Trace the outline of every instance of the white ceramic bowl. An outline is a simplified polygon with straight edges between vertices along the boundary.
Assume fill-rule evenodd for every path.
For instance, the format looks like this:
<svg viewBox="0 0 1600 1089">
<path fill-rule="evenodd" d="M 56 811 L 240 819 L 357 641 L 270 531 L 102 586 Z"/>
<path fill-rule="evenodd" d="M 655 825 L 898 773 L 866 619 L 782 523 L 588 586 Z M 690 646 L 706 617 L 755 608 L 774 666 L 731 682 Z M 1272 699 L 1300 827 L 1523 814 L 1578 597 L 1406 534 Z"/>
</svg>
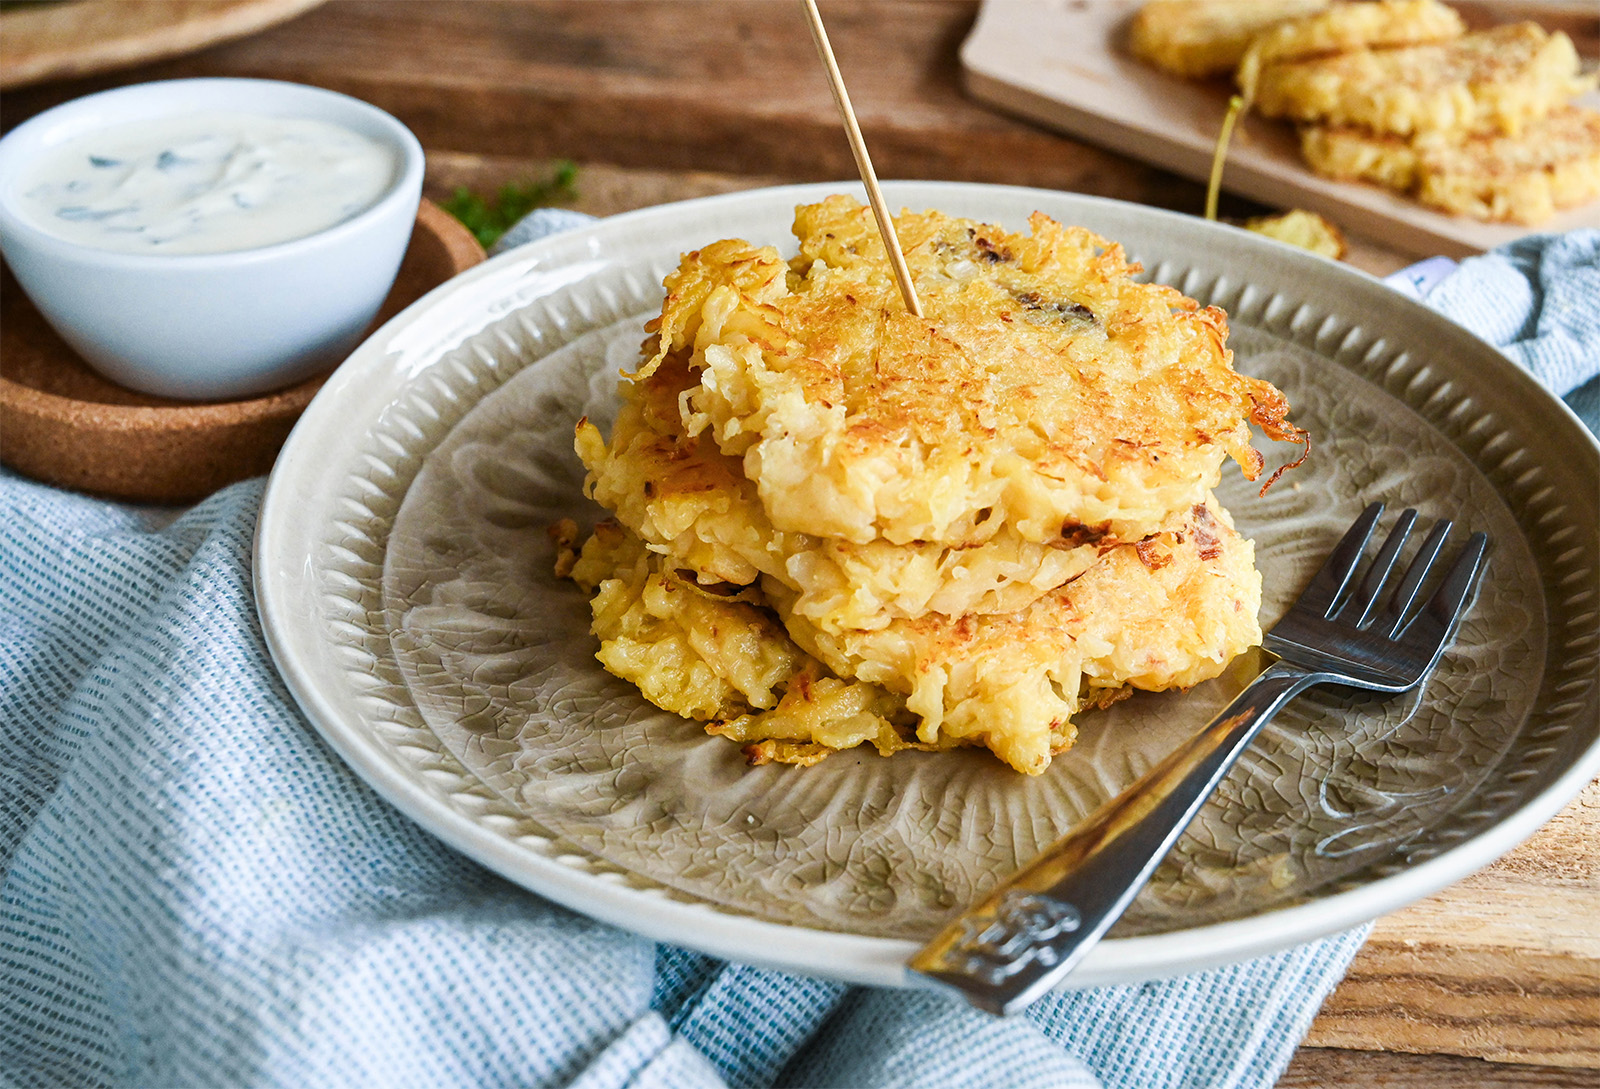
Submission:
<svg viewBox="0 0 1600 1089">
<path fill-rule="evenodd" d="M 322 89 L 284 82 L 235 79 L 195 79 L 142 84 L 88 96 L 46 111 L 0 139 L 0 250 L 32 301 L 66 341 L 103 374 L 121 385 L 168 397 L 203 400 L 239 398 L 290 385 L 337 361 L 355 345 L 392 286 L 414 222 L 423 176 L 423 152 L 415 137 L 392 116 L 359 100 Z M 356 216 L 307 237 L 260 248 L 213 254 L 147 256 L 96 249 L 53 236 L 25 219 L 16 203 L 27 165 L 56 145 L 101 128 L 205 110 L 312 119 L 337 124 L 388 145 L 398 153 L 397 177 L 376 203 Z"/>
</svg>

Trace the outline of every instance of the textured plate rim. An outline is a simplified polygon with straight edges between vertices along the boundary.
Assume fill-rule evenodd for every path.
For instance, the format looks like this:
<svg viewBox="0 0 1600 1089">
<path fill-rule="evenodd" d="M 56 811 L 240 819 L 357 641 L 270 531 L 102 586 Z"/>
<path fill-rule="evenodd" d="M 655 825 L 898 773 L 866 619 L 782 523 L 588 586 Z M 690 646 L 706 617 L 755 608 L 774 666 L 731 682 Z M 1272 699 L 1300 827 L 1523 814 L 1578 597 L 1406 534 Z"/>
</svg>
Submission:
<svg viewBox="0 0 1600 1089">
<path fill-rule="evenodd" d="M 636 888 L 525 849 L 436 798 L 421 781 L 392 763 L 390 747 L 345 720 L 302 662 L 308 649 L 289 635 L 294 600 L 291 585 L 266 562 L 282 545 L 307 481 L 322 475 L 328 459 L 310 454 L 314 443 L 361 416 L 345 403 L 359 399 L 362 373 L 383 364 L 394 339 L 460 297 L 490 293 L 520 262 L 588 240 L 597 253 L 600 239 L 624 239 L 693 212 L 771 207 L 774 212 L 841 190 L 859 191 L 853 183 L 819 183 L 738 192 L 633 211 L 505 253 L 428 293 L 363 344 L 335 374 L 292 433 L 268 483 L 257 527 L 253 576 L 264 639 L 289 691 L 321 736 L 380 796 L 445 843 L 517 884 L 574 910 L 653 940 L 677 944 L 734 961 L 871 985 L 912 986 L 904 961 L 918 946 L 913 942 L 773 923 Z M 1350 928 L 1438 891 L 1501 857 L 1550 819 L 1600 771 L 1600 739 L 1596 739 L 1567 769 L 1499 821 L 1432 858 L 1360 887 L 1238 920 L 1100 943 L 1069 982 L 1078 988 L 1178 975 L 1260 956 Z M 1229 246 L 1287 257 L 1314 275 L 1378 283 L 1365 273 L 1177 213 L 1079 194 L 962 182 L 905 182 L 885 187 L 915 202 L 939 203 L 940 196 L 995 194 L 1100 210 L 1191 230 L 1216 230 Z M 1600 446 L 1566 405 L 1543 390 L 1525 372 L 1491 349 L 1494 378 L 1516 387 L 1586 444 L 1589 457 L 1600 456 Z M 1379 284 L 1384 304 L 1437 316 Z"/>
</svg>

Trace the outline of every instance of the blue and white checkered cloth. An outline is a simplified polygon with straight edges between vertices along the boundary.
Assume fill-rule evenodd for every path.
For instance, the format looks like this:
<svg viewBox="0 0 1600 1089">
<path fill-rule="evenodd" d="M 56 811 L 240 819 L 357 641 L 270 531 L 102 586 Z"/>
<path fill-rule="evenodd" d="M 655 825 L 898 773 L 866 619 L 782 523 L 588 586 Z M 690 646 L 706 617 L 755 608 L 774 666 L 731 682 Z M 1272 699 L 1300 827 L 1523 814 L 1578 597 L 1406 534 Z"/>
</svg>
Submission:
<svg viewBox="0 0 1600 1089">
<path fill-rule="evenodd" d="M 1168 981 L 1050 996 L 1019 1017 L 996 1020 L 940 995 L 857 988 L 737 965 L 650 943 L 554 906 L 459 857 L 380 800 L 329 751 L 300 715 L 268 661 L 250 591 L 251 540 L 263 483 L 233 485 L 178 517 L 64 493 L 0 472 L 0 1085 L 11 1086 L 565 1086 L 592 1089 L 735 1086 L 970 1086 L 1180 1089 L 1271 1086 L 1365 935 L 1360 930 L 1245 964 Z M 1577 387 L 1593 429 L 1600 371 L 1600 231 L 1529 241 L 1464 265 L 1428 301 L 1493 338 L 1547 380 Z"/>
</svg>

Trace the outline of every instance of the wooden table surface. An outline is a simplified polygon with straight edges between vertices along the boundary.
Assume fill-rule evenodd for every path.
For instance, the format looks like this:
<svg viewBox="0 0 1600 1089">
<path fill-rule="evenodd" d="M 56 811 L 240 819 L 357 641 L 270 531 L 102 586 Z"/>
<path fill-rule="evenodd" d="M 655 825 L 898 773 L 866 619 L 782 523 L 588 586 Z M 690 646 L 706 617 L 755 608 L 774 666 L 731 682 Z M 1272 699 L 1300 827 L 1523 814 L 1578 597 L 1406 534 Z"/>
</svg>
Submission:
<svg viewBox="0 0 1600 1089">
<path fill-rule="evenodd" d="M 853 177 L 854 166 L 797 4 L 780 0 L 456 2 L 334 0 L 282 26 L 183 58 L 104 75 L 6 92 L 2 122 L 8 128 L 49 106 L 97 89 L 160 78 L 217 75 L 295 80 L 343 91 L 387 108 L 413 129 L 428 152 L 428 195 L 443 198 L 460 185 L 483 189 L 540 175 L 552 159 L 571 158 L 580 164 L 578 209 L 599 214 L 757 185 Z M 1284 1087 L 1600 1086 L 1600 784 L 1594 785 L 1526 845 L 1442 894 L 1379 920 L 1367 945 L 1325 1006 L 1280 1084 Z M 1198 185 L 1107 150 L 1078 143 L 975 104 L 960 91 L 957 50 L 975 15 L 975 2 L 823 1 L 824 14 L 880 177 L 954 179 L 1030 185 L 1108 196 L 1199 214 L 1204 194 Z M 1378 241 L 1353 237 L 1351 263 L 1380 276 L 1410 262 Z M 1258 205 L 1224 198 L 1223 215 L 1254 214 Z"/>
</svg>

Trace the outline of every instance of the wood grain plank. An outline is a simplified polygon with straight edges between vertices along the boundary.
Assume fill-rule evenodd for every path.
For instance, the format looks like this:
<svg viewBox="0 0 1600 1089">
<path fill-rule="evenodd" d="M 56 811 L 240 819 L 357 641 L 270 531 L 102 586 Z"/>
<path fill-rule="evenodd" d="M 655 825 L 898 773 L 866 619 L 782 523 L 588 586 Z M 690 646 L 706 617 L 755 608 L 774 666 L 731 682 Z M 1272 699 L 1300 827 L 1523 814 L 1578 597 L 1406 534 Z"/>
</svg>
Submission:
<svg viewBox="0 0 1600 1089">
<path fill-rule="evenodd" d="M 1441 1055 L 1412 1055 L 1303 1046 L 1295 1055 L 1275 1089 L 1465 1089 L 1596 1089 L 1600 1084 L 1600 1077 L 1589 1071 L 1578 1071 L 1532 1065 L 1491 1063 L 1478 1059 Z"/>
<path fill-rule="evenodd" d="M 1329 997 L 1306 1039 L 1313 1046 L 1448 1053 L 1527 1063 L 1600 1068 L 1600 783 L 1596 781 L 1531 839 L 1496 863 L 1433 897 L 1380 919 L 1342 984 Z"/>
<path fill-rule="evenodd" d="M 397 114 L 431 150 L 536 158 L 564 157 L 648 169 L 774 175 L 800 181 L 854 177 L 854 165 L 797 5 L 753 0 L 704 0 L 691 4 L 583 0 L 535 4 L 497 1 L 439 4 L 392 0 L 335 0 L 295 21 L 240 42 L 107 78 L 62 83 L 7 95 L 6 126 L 55 103 L 113 83 L 203 75 L 254 76 L 302 81 L 356 95 Z M 977 12 L 969 0 L 873 0 L 822 4 L 875 163 L 884 178 L 935 178 L 1043 186 L 1118 197 L 1189 212 L 1202 208 L 1203 187 L 1164 171 L 1001 115 L 968 99 L 960 88 L 958 50 Z M 1260 207 L 1244 201 L 1238 215 Z"/>
<path fill-rule="evenodd" d="M 738 190 L 793 183 L 802 179 L 771 174 L 732 174 L 713 171 L 682 171 L 619 167 L 607 163 L 583 162 L 580 167 L 577 199 L 565 206 L 594 215 L 610 215 L 648 206 Z M 488 195 L 508 182 L 523 183 L 549 176 L 556 160 L 429 150 L 426 194 L 435 201 L 445 201 L 459 186 Z M 1372 275 L 1385 276 L 1412 262 L 1410 257 L 1360 235 L 1348 235 L 1347 263 Z"/>
<path fill-rule="evenodd" d="M 785 184 L 793 179 L 767 175 L 728 174 L 708 171 L 669 171 L 618 167 L 603 163 L 582 163 L 579 168 L 575 199 L 562 202 L 561 206 L 592 215 L 605 216 L 656 205 L 760 187 Z M 425 195 L 436 201 L 446 200 L 459 188 L 490 195 L 506 184 L 523 184 L 549 176 L 555 165 L 555 160 L 529 160 L 517 157 L 429 151 L 424 184 Z"/>
</svg>

